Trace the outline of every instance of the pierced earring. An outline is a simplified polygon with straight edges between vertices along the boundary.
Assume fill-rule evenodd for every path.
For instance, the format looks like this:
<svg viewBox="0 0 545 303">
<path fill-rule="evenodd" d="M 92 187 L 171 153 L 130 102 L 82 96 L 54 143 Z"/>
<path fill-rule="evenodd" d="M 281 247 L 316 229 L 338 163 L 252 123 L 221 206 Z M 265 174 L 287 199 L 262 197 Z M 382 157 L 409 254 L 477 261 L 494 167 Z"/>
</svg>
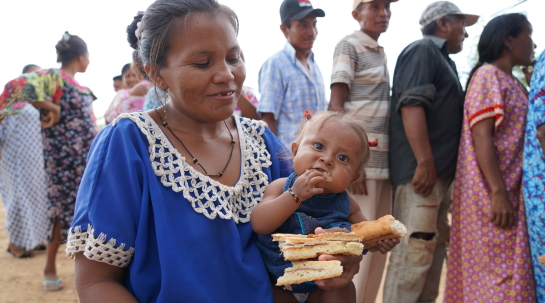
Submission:
<svg viewBox="0 0 545 303">
<path fill-rule="evenodd" d="M 165 122 L 162 123 L 164 124 L 162 125 L 167 126 L 166 119 L 167 121 L 167 114 L 166 109 L 169 95 L 168 93 L 168 89 L 164 90 L 163 93 L 164 105 L 163 103 L 164 114 Z"/>
</svg>

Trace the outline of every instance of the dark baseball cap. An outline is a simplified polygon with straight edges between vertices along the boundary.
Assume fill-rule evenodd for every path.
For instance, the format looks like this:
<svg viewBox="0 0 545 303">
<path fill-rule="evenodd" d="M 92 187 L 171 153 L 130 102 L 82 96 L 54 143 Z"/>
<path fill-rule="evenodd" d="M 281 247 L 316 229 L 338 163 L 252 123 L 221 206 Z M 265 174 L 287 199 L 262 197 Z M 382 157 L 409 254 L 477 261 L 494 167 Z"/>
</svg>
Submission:
<svg viewBox="0 0 545 303">
<path fill-rule="evenodd" d="M 280 12 L 281 20 L 282 24 L 285 24 L 292 20 L 299 20 L 303 19 L 311 13 L 313 13 L 318 17 L 325 17 L 325 12 L 321 9 L 314 9 L 312 5 L 309 0 L 284 0 L 280 8 Z"/>
</svg>

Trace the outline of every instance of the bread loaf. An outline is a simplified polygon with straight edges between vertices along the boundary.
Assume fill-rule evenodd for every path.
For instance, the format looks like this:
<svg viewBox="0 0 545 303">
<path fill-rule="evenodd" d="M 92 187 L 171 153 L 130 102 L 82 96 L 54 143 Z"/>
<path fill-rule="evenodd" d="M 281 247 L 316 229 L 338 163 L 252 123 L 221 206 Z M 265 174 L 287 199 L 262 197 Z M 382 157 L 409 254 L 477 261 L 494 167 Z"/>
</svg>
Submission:
<svg viewBox="0 0 545 303">
<path fill-rule="evenodd" d="M 386 215 L 374 221 L 365 221 L 352 225 L 351 229 L 353 233 L 364 237 L 363 242 L 365 248 L 371 248 L 377 246 L 377 242 L 386 239 L 396 239 L 404 237 L 407 232 L 405 225 L 398 221 L 391 215 Z"/>
</svg>

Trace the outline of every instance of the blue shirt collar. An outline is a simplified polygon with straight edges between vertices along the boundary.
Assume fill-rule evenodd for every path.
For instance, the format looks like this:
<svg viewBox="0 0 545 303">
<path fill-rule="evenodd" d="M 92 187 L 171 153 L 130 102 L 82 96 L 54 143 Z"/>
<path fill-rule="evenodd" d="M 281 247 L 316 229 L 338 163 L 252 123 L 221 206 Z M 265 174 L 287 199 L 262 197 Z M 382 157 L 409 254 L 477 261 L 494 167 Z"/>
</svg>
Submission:
<svg viewBox="0 0 545 303">
<path fill-rule="evenodd" d="M 294 47 L 287 41 L 284 47 L 284 50 L 295 63 L 297 59 L 296 56 L 296 51 Z M 308 58 L 310 63 L 311 62 L 314 63 L 314 55 L 312 51 L 311 52 Z"/>
</svg>

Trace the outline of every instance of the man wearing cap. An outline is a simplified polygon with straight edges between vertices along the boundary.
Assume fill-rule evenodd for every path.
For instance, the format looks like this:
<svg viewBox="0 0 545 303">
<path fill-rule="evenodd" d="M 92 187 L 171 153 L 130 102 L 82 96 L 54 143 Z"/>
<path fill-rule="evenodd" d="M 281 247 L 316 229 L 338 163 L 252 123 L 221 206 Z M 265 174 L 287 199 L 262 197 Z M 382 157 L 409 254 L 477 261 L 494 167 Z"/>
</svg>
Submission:
<svg viewBox="0 0 545 303">
<path fill-rule="evenodd" d="M 440 277 L 449 238 L 449 226 L 447 216 L 451 201 L 450 185 L 454 177 L 457 154 L 462 125 L 464 93 L 460 84 L 455 64 L 448 55 L 462 51 L 464 39 L 468 37 L 465 27 L 475 24 L 479 16 L 464 14 L 453 2 L 439 1 L 429 5 L 422 14 L 420 21 L 423 38 L 407 46 L 398 57 L 393 82 L 391 103 L 389 160 L 390 176 L 395 189 L 393 215 L 407 226 L 408 234 L 391 254 L 384 289 L 384 303 L 408 302 L 435 302 L 438 292 Z"/>
<path fill-rule="evenodd" d="M 389 179 L 388 160 L 388 140 L 390 96 L 390 88 L 389 75 L 384 49 L 377 42 L 381 34 L 385 32 L 388 28 L 391 15 L 390 3 L 398 0 L 353 0 L 352 16 L 360 24 L 360 29 L 345 37 L 335 47 L 331 81 L 331 95 L 329 110 L 353 110 L 363 117 L 370 140 L 378 140 L 379 146 L 371 148 L 371 156 L 365 168 L 367 195 L 351 195 L 358 204 L 367 219 L 374 220 L 391 213 L 391 184 Z M 379 252 L 366 254 L 360 265 L 360 271 L 354 278 L 357 294 L 357 303 L 374 303 L 379 289 L 387 257 Z"/>
<path fill-rule="evenodd" d="M 280 28 L 287 40 L 284 49 L 271 56 L 263 65 L 259 73 L 259 89 L 261 96 L 258 111 L 273 133 L 290 149 L 297 131 L 303 119 L 304 110 L 326 111 L 328 103 L 326 99 L 322 75 L 314 59 L 312 48 L 317 35 L 316 18 L 326 16 L 322 9 L 314 9 L 309 0 L 284 0 L 280 7 L 281 23 Z"/>
</svg>

